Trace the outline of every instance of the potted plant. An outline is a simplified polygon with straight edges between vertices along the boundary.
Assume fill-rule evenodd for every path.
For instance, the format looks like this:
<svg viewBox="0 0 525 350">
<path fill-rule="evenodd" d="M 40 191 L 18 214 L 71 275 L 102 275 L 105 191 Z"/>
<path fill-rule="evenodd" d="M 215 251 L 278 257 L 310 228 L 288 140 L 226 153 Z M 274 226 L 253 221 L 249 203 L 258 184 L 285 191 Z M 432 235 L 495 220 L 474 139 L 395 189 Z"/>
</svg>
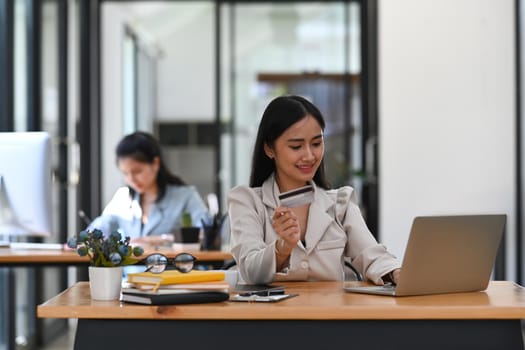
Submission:
<svg viewBox="0 0 525 350">
<path fill-rule="evenodd" d="M 120 295 L 122 276 L 122 267 L 128 265 L 136 264 L 139 260 L 134 258 L 143 254 L 144 250 L 141 246 L 131 247 L 129 236 L 123 238 L 120 232 L 114 231 L 107 238 L 101 230 L 94 229 L 81 231 L 78 236 L 69 238 L 67 243 L 68 247 L 75 249 L 80 256 L 90 256 L 89 274 L 91 297 L 97 300 L 117 300 Z"/>
<path fill-rule="evenodd" d="M 181 239 L 182 243 L 199 243 L 200 228 L 193 226 L 192 218 L 190 213 L 184 212 L 181 217 Z"/>
</svg>

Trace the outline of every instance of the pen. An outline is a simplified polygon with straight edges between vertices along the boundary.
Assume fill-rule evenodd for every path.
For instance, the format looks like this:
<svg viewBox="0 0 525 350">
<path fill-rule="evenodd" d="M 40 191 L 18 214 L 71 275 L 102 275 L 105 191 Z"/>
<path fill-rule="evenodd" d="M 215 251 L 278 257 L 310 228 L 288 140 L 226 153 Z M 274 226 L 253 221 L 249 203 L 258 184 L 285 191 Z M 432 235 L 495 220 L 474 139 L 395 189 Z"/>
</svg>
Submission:
<svg viewBox="0 0 525 350">
<path fill-rule="evenodd" d="M 79 217 L 87 224 L 85 225 L 90 225 L 90 224 L 92 220 L 87 216 L 83 210 L 79 210 L 78 213 Z"/>
</svg>

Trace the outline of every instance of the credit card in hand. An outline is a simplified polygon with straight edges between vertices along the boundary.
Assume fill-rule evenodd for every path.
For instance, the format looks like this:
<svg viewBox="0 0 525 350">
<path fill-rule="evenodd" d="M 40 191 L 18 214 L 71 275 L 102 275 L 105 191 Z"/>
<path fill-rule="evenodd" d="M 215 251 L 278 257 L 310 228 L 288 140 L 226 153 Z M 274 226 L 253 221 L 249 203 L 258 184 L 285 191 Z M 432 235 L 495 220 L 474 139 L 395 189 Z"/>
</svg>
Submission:
<svg viewBox="0 0 525 350">
<path fill-rule="evenodd" d="M 313 202 L 314 198 L 313 185 L 308 185 L 306 186 L 282 193 L 279 195 L 280 205 L 286 207 L 296 207 L 304 205 Z"/>
</svg>

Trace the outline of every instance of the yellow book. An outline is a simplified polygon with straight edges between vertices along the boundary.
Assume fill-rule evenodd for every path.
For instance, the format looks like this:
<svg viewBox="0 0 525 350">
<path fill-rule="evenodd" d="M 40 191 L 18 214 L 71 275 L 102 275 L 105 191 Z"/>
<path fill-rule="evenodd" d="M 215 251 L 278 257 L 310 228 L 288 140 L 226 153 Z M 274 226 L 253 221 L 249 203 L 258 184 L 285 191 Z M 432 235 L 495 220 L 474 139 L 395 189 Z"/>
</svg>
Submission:
<svg viewBox="0 0 525 350">
<path fill-rule="evenodd" d="M 192 283 L 181 283 L 164 285 L 157 288 L 156 285 L 150 284 L 138 283 L 126 283 L 122 285 L 122 292 L 126 292 L 130 293 L 134 292 L 145 291 L 145 292 L 150 291 L 157 289 L 157 292 L 161 293 L 162 292 L 167 293 L 174 290 L 197 290 L 201 291 L 214 290 L 228 291 L 230 286 L 224 279 L 219 281 L 208 281 Z"/>
<path fill-rule="evenodd" d="M 212 281 L 221 281 L 225 279 L 225 274 L 223 271 L 211 270 L 203 271 L 197 270 L 193 270 L 188 273 L 184 273 L 174 270 L 168 270 L 157 274 L 149 272 L 133 273 L 128 274 L 128 282 L 132 283 L 143 284 L 163 285 L 176 284 L 182 284 Z"/>
</svg>

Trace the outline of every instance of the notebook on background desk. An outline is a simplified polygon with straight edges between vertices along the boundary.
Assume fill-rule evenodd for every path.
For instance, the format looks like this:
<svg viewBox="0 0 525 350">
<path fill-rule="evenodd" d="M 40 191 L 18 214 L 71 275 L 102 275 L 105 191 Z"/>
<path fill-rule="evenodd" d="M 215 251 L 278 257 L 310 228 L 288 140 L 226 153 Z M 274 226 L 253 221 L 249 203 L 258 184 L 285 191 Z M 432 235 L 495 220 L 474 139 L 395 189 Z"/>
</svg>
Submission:
<svg viewBox="0 0 525 350">
<path fill-rule="evenodd" d="M 416 217 L 413 222 L 402 265 L 401 274 L 397 285 L 373 286 L 345 286 L 344 291 L 352 292 L 396 296 L 402 296 L 481 291 L 487 288 L 505 226 L 506 215 L 469 215 L 467 216 L 438 216 Z"/>
<path fill-rule="evenodd" d="M 65 244 L 61 243 L 47 243 L 25 242 L 13 242 L 0 240 L 0 248 L 9 248 L 15 250 L 65 250 Z M 73 251 L 75 249 L 70 249 Z"/>
</svg>

